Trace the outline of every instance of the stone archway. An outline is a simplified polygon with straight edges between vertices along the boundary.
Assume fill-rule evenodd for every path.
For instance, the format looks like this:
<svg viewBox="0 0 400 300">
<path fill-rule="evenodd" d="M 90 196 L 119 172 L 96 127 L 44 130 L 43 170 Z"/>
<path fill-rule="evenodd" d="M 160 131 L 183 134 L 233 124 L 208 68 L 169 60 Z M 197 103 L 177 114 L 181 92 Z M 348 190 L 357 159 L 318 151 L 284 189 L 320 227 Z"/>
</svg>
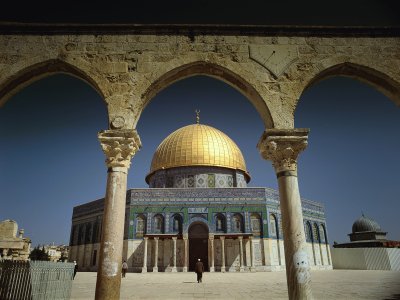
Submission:
<svg viewBox="0 0 400 300">
<path fill-rule="evenodd" d="M 386 73 L 384 73 L 375 68 L 360 64 L 345 61 L 341 63 L 334 64 L 312 75 L 302 92 L 302 95 L 307 90 L 322 80 L 333 77 L 338 76 L 350 77 L 370 85 L 382 93 L 395 103 L 398 106 L 400 106 L 400 83 Z"/>
<path fill-rule="evenodd" d="M 203 262 L 205 270 L 209 271 L 208 270 L 208 237 L 209 231 L 207 225 L 201 222 L 197 222 L 190 225 L 188 232 L 189 240 L 189 271 L 194 271 L 195 263 L 199 257 Z"/>
</svg>

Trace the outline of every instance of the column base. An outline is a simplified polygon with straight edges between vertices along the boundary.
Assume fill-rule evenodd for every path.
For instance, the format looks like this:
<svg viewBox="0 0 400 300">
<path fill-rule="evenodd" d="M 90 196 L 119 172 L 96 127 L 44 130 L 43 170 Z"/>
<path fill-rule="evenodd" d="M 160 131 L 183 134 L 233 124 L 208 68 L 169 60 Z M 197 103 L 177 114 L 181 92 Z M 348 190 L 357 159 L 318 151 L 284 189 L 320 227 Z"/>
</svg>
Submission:
<svg viewBox="0 0 400 300">
<path fill-rule="evenodd" d="M 153 267 L 153 272 L 158 272 L 158 267 Z"/>
<path fill-rule="evenodd" d="M 187 267 L 183 267 L 183 272 L 187 272 L 188 271 Z"/>
<path fill-rule="evenodd" d="M 221 268 L 221 272 L 224 273 L 226 272 L 226 267 L 224 266 L 222 267 Z"/>
<path fill-rule="evenodd" d="M 210 271 L 208 272 L 215 272 L 215 267 L 210 267 Z"/>
<path fill-rule="evenodd" d="M 142 273 L 147 273 L 147 267 L 142 267 Z"/>
<path fill-rule="evenodd" d="M 239 272 L 244 272 L 244 267 L 241 266 L 239 270 Z"/>
<path fill-rule="evenodd" d="M 254 267 L 250 267 L 250 272 L 256 272 L 256 268 Z"/>
<path fill-rule="evenodd" d="M 176 267 L 172 267 L 171 270 L 171 272 L 177 272 L 177 268 Z"/>
</svg>

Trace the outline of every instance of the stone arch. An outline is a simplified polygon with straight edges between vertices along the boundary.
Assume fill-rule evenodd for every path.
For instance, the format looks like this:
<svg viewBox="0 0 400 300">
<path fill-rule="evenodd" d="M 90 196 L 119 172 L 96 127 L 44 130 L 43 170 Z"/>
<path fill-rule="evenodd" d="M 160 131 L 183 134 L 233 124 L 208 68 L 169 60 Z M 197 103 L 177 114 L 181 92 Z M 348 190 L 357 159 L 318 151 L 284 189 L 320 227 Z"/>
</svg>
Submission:
<svg viewBox="0 0 400 300">
<path fill-rule="evenodd" d="M 147 231 L 147 219 L 145 215 L 143 214 L 138 214 L 136 218 L 136 220 L 135 233 L 137 237 L 139 236 L 143 236 Z"/>
<path fill-rule="evenodd" d="M 88 84 L 104 99 L 105 99 L 104 91 L 98 81 L 94 77 L 89 75 L 80 68 L 59 59 L 50 59 L 30 65 L 17 71 L 7 78 L 4 82 L 0 83 L 0 107 L 21 90 L 36 81 L 51 75 L 59 73 L 64 73 L 82 80 Z"/>
<path fill-rule="evenodd" d="M 183 218 L 181 214 L 180 213 L 176 213 L 171 217 L 172 225 L 171 231 L 175 233 L 182 234 Z"/>
<path fill-rule="evenodd" d="M 314 223 L 313 226 L 313 238 L 314 242 L 318 243 L 319 245 L 321 242 L 319 228 L 318 224 L 316 223 Z"/>
<path fill-rule="evenodd" d="M 390 99 L 398 106 L 400 106 L 400 82 L 397 81 L 390 76 L 374 68 L 365 65 L 349 62 L 342 62 L 330 66 L 312 75 L 306 84 L 301 94 L 309 88 L 319 82 L 325 79 L 336 76 L 343 76 L 352 78 L 371 85 Z"/>
<path fill-rule="evenodd" d="M 172 84 L 180 80 L 197 75 L 205 75 L 225 82 L 243 94 L 252 104 L 258 112 L 266 128 L 274 128 L 274 122 L 270 111 L 262 97 L 255 87 L 238 74 L 227 68 L 218 64 L 204 61 L 197 61 L 181 65 L 166 72 L 153 81 L 147 88 L 142 95 L 143 106 L 142 111 L 152 98 L 162 90 Z M 138 116 L 134 125 L 135 128 L 140 116 Z"/>
<path fill-rule="evenodd" d="M 207 228 L 208 232 L 210 232 L 210 229 L 208 224 L 205 219 L 204 219 L 200 217 L 195 217 L 188 220 L 190 221 L 186 223 L 184 228 L 183 231 L 184 233 L 188 233 L 188 232 L 190 228 L 193 224 L 201 224 Z"/>
<path fill-rule="evenodd" d="M 270 236 L 274 237 L 279 238 L 279 233 L 278 220 L 275 214 L 274 213 L 270 213 L 269 216 L 269 232 Z"/>
<path fill-rule="evenodd" d="M 242 214 L 240 213 L 234 213 L 232 217 L 232 224 L 231 229 L 232 227 L 232 232 L 244 232 L 244 218 Z"/>
<path fill-rule="evenodd" d="M 226 220 L 226 216 L 222 213 L 217 213 L 215 216 L 215 232 L 222 232 L 226 233 L 227 224 Z"/>
<path fill-rule="evenodd" d="M 326 229 L 324 224 L 320 224 L 320 230 L 321 242 L 325 243 L 326 245 L 328 242 L 326 233 Z"/>
<path fill-rule="evenodd" d="M 252 212 L 254 213 L 251 213 L 250 218 L 251 232 L 252 232 L 254 236 L 261 236 L 263 232 L 262 229 L 262 219 L 261 214 Z"/>
<path fill-rule="evenodd" d="M 153 227 L 154 233 L 164 233 L 165 231 L 165 219 L 163 215 L 161 214 L 156 214 L 153 218 L 154 225 Z"/>
<path fill-rule="evenodd" d="M 306 241 L 309 242 L 313 243 L 314 242 L 312 229 L 311 224 L 309 221 L 306 221 L 305 224 L 305 231 Z"/>
</svg>

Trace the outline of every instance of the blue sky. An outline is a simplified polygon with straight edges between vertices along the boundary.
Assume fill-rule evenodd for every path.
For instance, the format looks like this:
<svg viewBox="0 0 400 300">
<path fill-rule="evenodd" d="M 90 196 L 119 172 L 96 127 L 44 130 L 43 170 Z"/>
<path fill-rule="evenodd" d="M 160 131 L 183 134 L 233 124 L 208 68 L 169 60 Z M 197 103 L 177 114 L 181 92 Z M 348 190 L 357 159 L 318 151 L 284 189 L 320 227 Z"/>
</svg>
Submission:
<svg viewBox="0 0 400 300">
<path fill-rule="evenodd" d="M 75 78 L 65 75 L 55 75 L 36 82 L 22 90 L 0 109 L 0 220 L 13 218 L 31 239 L 34 245 L 46 243 L 68 243 L 73 206 L 104 197 L 107 173 L 102 152 L 97 137 L 97 132 L 107 128 L 106 108 L 102 99 L 89 85 Z M 309 146 L 299 157 L 299 184 L 302 197 L 321 202 L 325 204 L 329 241 L 346 242 L 353 223 L 363 212 L 377 221 L 385 231 L 389 232 L 388 238 L 400 241 L 400 232 L 397 219 L 400 207 L 398 170 L 400 166 L 398 151 L 400 147 L 400 110 L 390 100 L 370 86 L 349 78 L 335 77 L 321 82 L 307 90 L 301 98 L 295 114 L 295 127 L 310 127 Z M 200 122 L 218 128 L 227 134 L 238 144 L 244 155 L 252 180 L 249 185 L 277 188 L 277 182 L 271 163 L 262 159 L 255 146 L 264 129 L 261 118 L 247 99 L 225 83 L 208 77 L 196 76 L 175 83 L 158 94 L 144 110 L 137 127 L 143 146 L 133 159 L 128 179 L 128 188 L 147 187 L 144 179 L 149 170 L 152 156 L 159 143 L 169 134 L 178 128 L 195 122 L 195 109 L 201 109 Z"/>
</svg>

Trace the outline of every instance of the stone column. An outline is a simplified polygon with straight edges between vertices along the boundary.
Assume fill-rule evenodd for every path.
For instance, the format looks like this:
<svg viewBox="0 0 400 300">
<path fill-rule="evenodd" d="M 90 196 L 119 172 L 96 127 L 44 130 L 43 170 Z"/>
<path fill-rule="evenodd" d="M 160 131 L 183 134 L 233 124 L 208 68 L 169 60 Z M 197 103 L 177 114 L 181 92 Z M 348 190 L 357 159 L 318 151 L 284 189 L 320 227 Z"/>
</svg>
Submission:
<svg viewBox="0 0 400 300">
<path fill-rule="evenodd" d="M 312 299 L 310 268 L 307 255 L 302 210 L 297 177 L 297 158 L 300 152 L 306 148 L 309 129 L 267 129 L 263 134 L 257 146 L 263 158 L 271 160 L 276 172 L 278 180 L 280 202 L 282 218 L 287 280 L 289 299 Z"/>
<path fill-rule="evenodd" d="M 127 175 L 131 159 L 141 146 L 140 138 L 135 130 L 106 130 L 99 132 L 98 137 L 102 148 L 106 156 L 106 164 L 108 168 L 107 186 L 104 204 L 104 210 L 99 259 L 99 266 L 97 276 L 95 299 L 120 299 L 121 270 L 123 245 L 124 224 L 125 220 L 126 200 Z"/>
<path fill-rule="evenodd" d="M 213 234 L 209 234 L 209 238 L 210 248 L 211 259 L 210 272 L 214 272 L 215 271 L 214 260 L 214 236 Z"/>
<path fill-rule="evenodd" d="M 186 234 L 183 235 L 184 247 L 184 261 L 183 272 L 187 272 L 188 270 L 188 235 Z"/>
<path fill-rule="evenodd" d="M 250 271 L 252 272 L 256 272 L 255 263 L 254 247 L 253 244 L 253 238 L 251 235 L 249 238 L 250 247 L 251 263 Z"/>
<path fill-rule="evenodd" d="M 153 272 L 158 272 L 158 243 L 159 237 L 154 237 L 154 263 Z"/>
<path fill-rule="evenodd" d="M 147 271 L 147 251 L 148 241 L 148 237 L 144 237 L 144 258 L 143 262 L 142 273 L 146 273 Z"/>
<path fill-rule="evenodd" d="M 221 262 L 222 260 L 221 272 L 225 273 L 226 272 L 225 257 L 225 247 L 224 245 L 225 237 L 221 236 L 220 238 L 221 242 Z"/>
<path fill-rule="evenodd" d="M 243 272 L 244 271 L 244 267 L 243 252 L 243 237 L 241 236 L 238 237 L 239 241 L 240 261 L 240 272 Z"/>
<path fill-rule="evenodd" d="M 171 272 L 177 272 L 176 262 L 177 246 L 177 237 L 172 237 L 173 243 L 173 266 Z"/>
</svg>

